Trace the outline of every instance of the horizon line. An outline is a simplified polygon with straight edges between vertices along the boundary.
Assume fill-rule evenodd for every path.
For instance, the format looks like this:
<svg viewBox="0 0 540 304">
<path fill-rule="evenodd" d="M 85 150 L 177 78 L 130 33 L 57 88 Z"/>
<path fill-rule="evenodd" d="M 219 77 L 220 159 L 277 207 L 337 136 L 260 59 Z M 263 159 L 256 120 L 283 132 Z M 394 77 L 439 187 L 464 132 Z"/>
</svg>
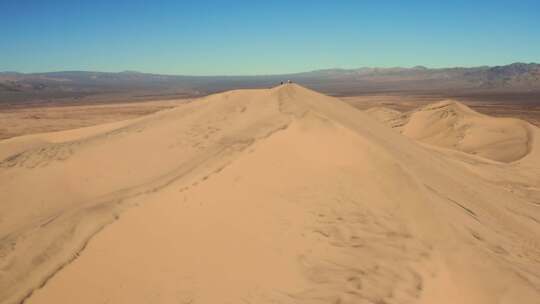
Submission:
<svg viewBox="0 0 540 304">
<path fill-rule="evenodd" d="M 279 76 L 301 74 L 336 70 L 337 71 L 353 71 L 365 69 L 383 69 L 387 70 L 394 69 L 423 69 L 432 70 L 455 69 L 486 68 L 490 68 L 507 66 L 519 64 L 536 65 L 540 65 L 540 62 L 528 62 L 517 61 L 506 64 L 488 65 L 472 65 L 436 67 L 419 64 L 412 66 L 391 66 L 387 67 L 379 66 L 364 66 L 353 68 L 340 68 L 342 67 L 324 68 L 296 72 L 292 72 L 265 74 L 203 74 L 199 75 L 191 74 L 175 74 L 151 72 L 143 72 L 135 70 L 107 71 L 75 69 L 55 70 L 40 72 L 23 72 L 8 70 L 0 71 L 0 74 L 15 74 L 30 75 L 41 74 L 64 73 L 74 72 L 91 73 L 116 74 L 126 73 L 164 76 L 191 77 L 260 77 Z"/>
</svg>

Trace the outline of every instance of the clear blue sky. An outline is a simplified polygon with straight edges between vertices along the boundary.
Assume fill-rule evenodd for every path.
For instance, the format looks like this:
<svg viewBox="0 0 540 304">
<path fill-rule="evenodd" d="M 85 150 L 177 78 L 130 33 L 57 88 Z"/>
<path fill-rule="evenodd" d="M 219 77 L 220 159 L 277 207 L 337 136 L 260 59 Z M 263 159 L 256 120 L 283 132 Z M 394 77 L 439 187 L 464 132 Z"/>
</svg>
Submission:
<svg viewBox="0 0 540 304">
<path fill-rule="evenodd" d="M 256 0 L 234 1 L 181 1 L 47 0 L 0 0 L 0 70 L 31 72 L 70 70 L 116 71 L 129 70 L 173 74 L 210 75 L 267 74 L 304 71 L 323 68 L 352 68 L 366 66 L 404 66 L 425 65 L 429 67 L 491 65 L 505 64 L 517 61 L 540 62 L 540 0 L 480 0 L 426 1 L 318 0 L 260 1 Z"/>
</svg>

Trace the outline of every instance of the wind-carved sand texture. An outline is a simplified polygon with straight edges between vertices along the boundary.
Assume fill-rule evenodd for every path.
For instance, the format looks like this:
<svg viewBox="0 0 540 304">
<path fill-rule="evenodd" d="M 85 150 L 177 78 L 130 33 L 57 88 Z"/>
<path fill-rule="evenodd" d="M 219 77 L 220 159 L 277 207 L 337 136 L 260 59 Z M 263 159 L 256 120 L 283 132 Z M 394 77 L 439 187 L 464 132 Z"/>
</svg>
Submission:
<svg viewBox="0 0 540 304">
<path fill-rule="evenodd" d="M 476 154 L 489 159 L 504 162 L 516 161 L 528 154 L 531 147 L 532 135 L 530 130 L 533 126 L 522 120 L 510 118 L 495 118 L 476 112 L 465 105 L 455 101 L 449 100 L 431 104 L 403 114 L 395 110 L 379 107 L 365 111 L 376 119 L 397 130 L 408 137 L 430 144 L 442 147 L 454 149 L 472 154 Z"/>
<path fill-rule="evenodd" d="M 405 136 L 339 100 L 290 84 L 267 90 L 240 90 L 218 94 L 134 120 L 62 132 L 13 138 L 0 143 L 0 303 L 474 303 L 537 303 L 540 296 L 540 170 L 539 129 L 523 122 L 511 120 L 492 120 L 452 103 L 439 104 L 403 118 L 396 112 L 381 116 L 402 121 L 400 127 Z M 408 135 L 430 144 L 421 144 Z"/>
</svg>

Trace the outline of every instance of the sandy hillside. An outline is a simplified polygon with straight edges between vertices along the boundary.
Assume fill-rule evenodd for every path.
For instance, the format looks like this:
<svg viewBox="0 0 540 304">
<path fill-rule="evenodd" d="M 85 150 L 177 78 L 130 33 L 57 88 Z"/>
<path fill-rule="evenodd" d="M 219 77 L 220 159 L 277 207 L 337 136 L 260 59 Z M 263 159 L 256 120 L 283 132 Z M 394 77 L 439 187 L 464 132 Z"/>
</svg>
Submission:
<svg viewBox="0 0 540 304">
<path fill-rule="evenodd" d="M 495 118 L 476 112 L 465 105 L 456 101 L 447 100 L 427 105 L 416 110 L 403 113 L 382 107 L 373 108 L 366 111 L 369 115 L 409 137 L 432 145 L 459 150 L 467 153 L 474 154 L 490 159 L 503 162 L 510 162 L 518 160 L 528 154 L 532 145 L 533 129 L 538 130 L 525 121 L 511 118 Z"/>
<path fill-rule="evenodd" d="M 399 133 L 345 103 L 295 85 L 285 85 L 273 89 L 233 91 L 212 96 L 131 121 L 57 133 L 20 137 L 0 142 L 0 303 L 231 303 L 538 303 L 540 290 L 540 129 L 517 121 L 488 120 L 488 116 L 467 120 L 473 136 L 467 139 L 469 153 L 444 148 L 452 145 L 425 145 Z M 526 129 L 526 149 L 492 142 L 506 142 L 518 127 Z M 426 130 L 411 117 L 402 128 L 420 133 Z M 449 132 L 434 138 L 450 142 L 455 133 Z M 509 148 L 504 157 L 492 151 Z M 523 143 L 521 132 L 512 143 Z"/>
<path fill-rule="evenodd" d="M 30 134 L 61 131 L 108 123 L 135 118 L 162 110 L 171 108 L 183 103 L 189 102 L 189 99 L 180 99 L 176 100 L 160 100 L 152 101 L 124 103 L 90 104 L 81 105 L 49 104 L 42 105 L 38 104 L 33 104 L 26 106 L 7 106 L 3 107 L 0 103 L 0 140 Z"/>
</svg>

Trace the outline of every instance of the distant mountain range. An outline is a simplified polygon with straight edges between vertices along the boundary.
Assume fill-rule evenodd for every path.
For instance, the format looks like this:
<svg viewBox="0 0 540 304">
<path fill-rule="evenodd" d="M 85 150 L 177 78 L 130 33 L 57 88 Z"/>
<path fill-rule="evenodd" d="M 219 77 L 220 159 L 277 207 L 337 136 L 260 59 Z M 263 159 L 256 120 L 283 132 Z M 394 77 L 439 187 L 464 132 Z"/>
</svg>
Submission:
<svg viewBox="0 0 540 304">
<path fill-rule="evenodd" d="M 491 67 L 487 66 L 467 68 L 440 68 L 434 69 L 418 66 L 411 68 L 370 68 L 348 69 L 328 69 L 294 74 L 249 76 L 185 76 L 152 74 L 129 71 L 116 73 L 77 71 L 70 71 L 28 74 L 13 72 L 0 72 L 0 103 L 9 102 L 48 101 L 66 98 L 77 99 L 106 94 L 128 98 L 155 98 L 164 97 L 199 96 L 231 89 L 269 87 L 284 81 L 290 80 L 319 91 L 333 95 L 350 95 L 374 93 L 409 92 L 423 93 L 460 92 L 540 92 L 540 64 L 532 63 L 515 63 L 508 65 Z"/>
</svg>

